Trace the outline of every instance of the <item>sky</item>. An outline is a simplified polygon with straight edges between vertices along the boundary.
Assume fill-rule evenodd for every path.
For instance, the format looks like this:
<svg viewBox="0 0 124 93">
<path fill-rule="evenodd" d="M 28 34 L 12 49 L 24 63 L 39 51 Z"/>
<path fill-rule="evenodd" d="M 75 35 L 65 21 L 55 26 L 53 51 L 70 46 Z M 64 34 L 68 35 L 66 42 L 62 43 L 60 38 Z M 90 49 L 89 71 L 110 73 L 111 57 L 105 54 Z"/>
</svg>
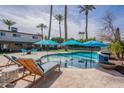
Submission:
<svg viewBox="0 0 124 93">
<path fill-rule="evenodd" d="M 16 27 L 17 27 L 19 32 L 32 33 L 34 34 L 41 33 L 40 29 L 35 27 L 39 24 L 42 23 L 48 26 L 49 26 L 49 21 L 50 5 L 0 5 L 0 19 L 9 19 L 14 21 L 17 23 L 13 26 Z M 107 13 L 112 13 L 114 16 L 114 23 L 116 27 L 119 27 L 122 34 L 121 35 L 123 38 L 124 34 L 124 30 L 123 32 L 124 26 L 124 6 L 117 5 L 111 6 L 113 5 L 95 5 L 96 9 L 89 13 L 89 17 L 88 32 L 88 36 L 91 37 L 97 37 L 98 33 L 100 33 L 102 26 L 103 28 L 102 20 L 103 16 Z M 79 13 L 79 9 L 77 5 L 68 5 L 68 38 L 74 38 L 79 39 L 79 32 L 84 32 L 85 30 L 85 17 L 84 13 Z M 56 21 L 54 17 L 56 14 L 60 14 L 64 15 L 64 6 L 62 5 L 54 5 L 53 8 L 53 16 L 51 37 L 58 37 L 59 35 L 59 30 L 58 21 Z M 7 26 L 1 22 L 0 23 L 0 29 L 3 29 L 7 30 Z M 64 37 L 64 23 L 62 20 L 62 37 Z M 48 35 L 48 28 L 46 29 L 44 29 L 44 34 L 47 35 Z"/>
</svg>

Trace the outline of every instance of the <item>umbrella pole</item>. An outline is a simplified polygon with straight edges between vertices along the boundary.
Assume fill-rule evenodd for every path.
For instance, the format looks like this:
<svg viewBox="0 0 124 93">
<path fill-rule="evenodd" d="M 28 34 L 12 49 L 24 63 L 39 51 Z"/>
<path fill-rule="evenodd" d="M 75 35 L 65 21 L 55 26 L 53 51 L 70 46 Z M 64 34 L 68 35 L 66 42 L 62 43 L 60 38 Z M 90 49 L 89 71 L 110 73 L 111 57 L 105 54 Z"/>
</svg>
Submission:
<svg viewBox="0 0 124 93">
<path fill-rule="evenodd" d="M 61 65 L 61 55 L 60 57 L 60 67 Z"/>
<path fill-rule="evenodd" d="M 91 57 L 90 64 L 90 68 L 92 65 L 91 66 L 92 63 L 92 46 L 91 48 Z"/>
<path fill-rule="evenodd" d="M 47 62 L 49 62 L 48 55 L 48 44 L 47 47 Z"/>
<path fill-rule="evenodd" d="M 73 48 L 72 51 L 72 56 L 71 65 L 73 65 Z"/>
</svg>

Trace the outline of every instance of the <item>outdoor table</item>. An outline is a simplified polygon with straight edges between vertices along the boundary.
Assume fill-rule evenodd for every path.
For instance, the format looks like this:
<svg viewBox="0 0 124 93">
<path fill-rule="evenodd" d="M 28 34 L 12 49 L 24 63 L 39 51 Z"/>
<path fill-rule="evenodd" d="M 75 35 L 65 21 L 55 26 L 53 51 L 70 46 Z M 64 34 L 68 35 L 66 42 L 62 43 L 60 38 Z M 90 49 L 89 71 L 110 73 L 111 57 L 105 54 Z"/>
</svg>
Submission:
<svg viewBox="0 0 124 93">
<path fill-rule="evenodd" d="M 1 73 L 0 81 L 1 85 L 2 86 L 6 85 L 15 80 L 19 77 L 18 72 L 18 67 L 9 67 L 4 69 L 3 69 Z"/>
</svg>

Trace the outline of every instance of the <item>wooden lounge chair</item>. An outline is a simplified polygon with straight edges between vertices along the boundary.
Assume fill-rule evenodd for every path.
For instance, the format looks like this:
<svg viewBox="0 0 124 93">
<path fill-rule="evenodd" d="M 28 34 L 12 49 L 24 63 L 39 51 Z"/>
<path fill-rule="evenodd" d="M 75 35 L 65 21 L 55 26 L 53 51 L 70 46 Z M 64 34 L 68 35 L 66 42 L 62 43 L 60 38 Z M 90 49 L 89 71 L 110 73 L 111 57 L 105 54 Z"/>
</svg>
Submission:
<svg viewBox="0 0 124 93">
<path fill-rule="evenodd" d="M 32 59 L 20 58 L 16 60 L 19 62 L 23 67 L 24 65 L 24 69 L 26 69 L 29 73 L 24 72 L 22 77 L 17 80 L 13 81 L 13 82 L 17 81 L 21 79 L 31 82 L 35 82 L 36 75 L 43 77 L 44 77 L 45 80 L 45 78 L 48 74 L 50 72 L 57 68 L 58 68 L 59 72 L 60 70 L 60 65 L 54 62 L 49 62 L 41 64 L 39 63 L 34 62 L 34 60 Z M 34 77 L 33 81 L 27 80 L 23 78 L 27 76 L 30 75 L 34 76 Z"/>
<path fill-rule="evenodd" d="M 1 67 L 6 67 L 12 65 L 16 65 L 20 66 L 20 64 L 16 61 L 16 57 L 12 56 L 4 55 L 3 56 L 8 59 L 8 61 L 6 65 L 0 66 Z"/>
</svg>

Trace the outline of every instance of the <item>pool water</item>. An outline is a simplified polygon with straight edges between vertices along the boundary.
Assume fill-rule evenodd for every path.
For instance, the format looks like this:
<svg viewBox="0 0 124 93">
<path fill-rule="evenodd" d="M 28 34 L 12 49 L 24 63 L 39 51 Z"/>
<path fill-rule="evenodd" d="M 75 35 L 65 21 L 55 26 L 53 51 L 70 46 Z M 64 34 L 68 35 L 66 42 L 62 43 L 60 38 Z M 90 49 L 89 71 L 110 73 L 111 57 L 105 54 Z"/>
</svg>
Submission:
<svg viewBox="0 0 124 93">
<path fill-rule="evenodd" d="M 63 53 L 59 54 L 61 53 L 57 54 L 51 54 L 47 56 L 42 57 L 42 61 L 45 62 L 56 62 L 60 64 L 62 66 L 60 67 L 73 68 L 87 68 L 98 67 L 97 60 L 97 53 L 96 52 L 92 52 L 92 55 L 91 52 L 74 52 L 72 53 Z M 91 59 L 92 56 L 92 61 Z"/>
</svg>

